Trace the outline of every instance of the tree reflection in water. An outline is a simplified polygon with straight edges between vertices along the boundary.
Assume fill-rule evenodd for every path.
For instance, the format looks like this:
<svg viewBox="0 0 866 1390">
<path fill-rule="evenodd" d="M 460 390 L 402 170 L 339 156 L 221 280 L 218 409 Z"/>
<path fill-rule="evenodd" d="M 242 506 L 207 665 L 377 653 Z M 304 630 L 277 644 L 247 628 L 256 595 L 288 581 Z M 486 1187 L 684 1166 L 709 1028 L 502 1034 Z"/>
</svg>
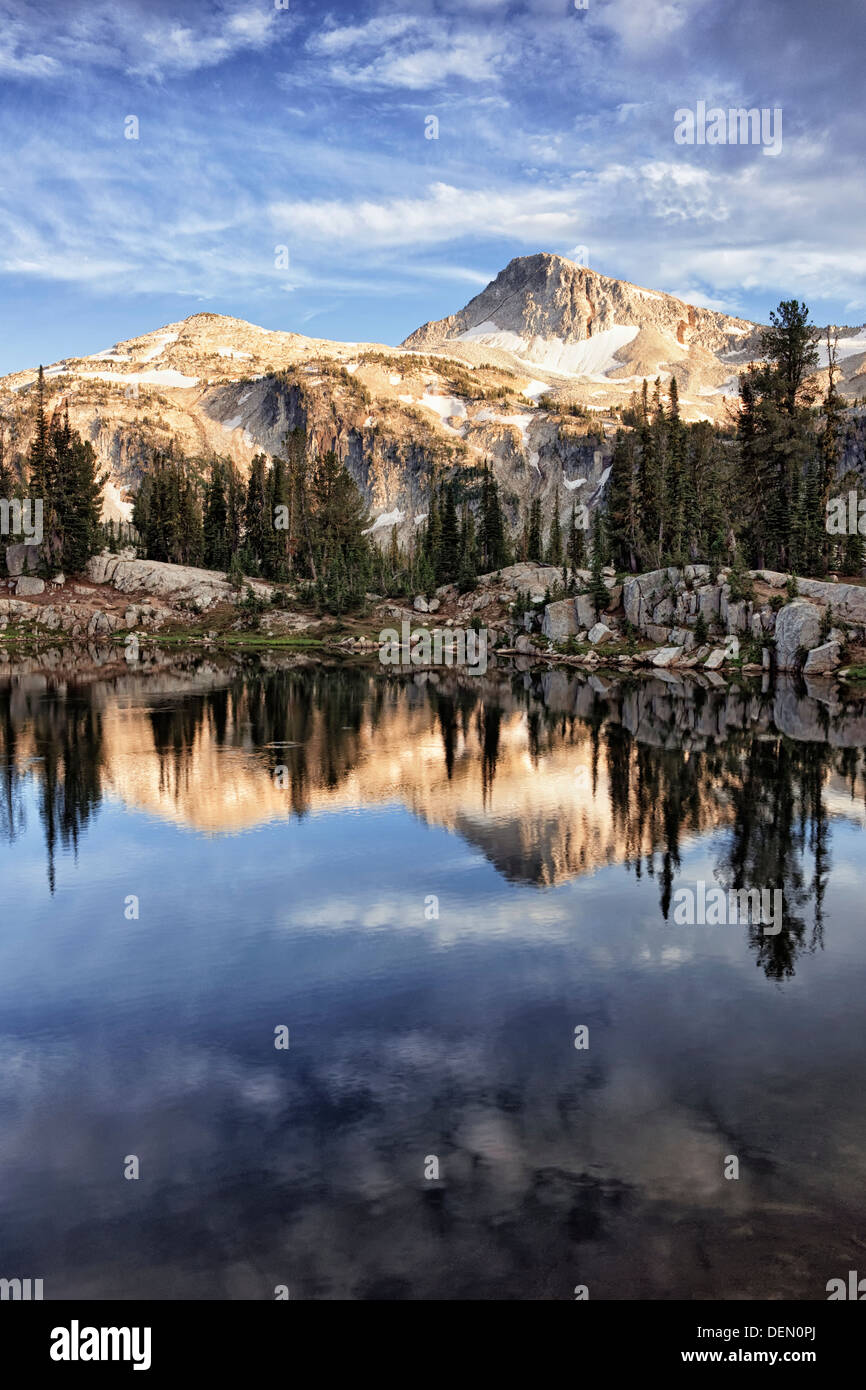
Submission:
<svg viewBox="0 0 866 1390">
<path fill-rule="evenodd" d="M 25 823 L 24 781 L 33 778 L 44 836 L 48 881 L 54 891 L 58 845 L 77 854 L 83 832 L 101 805 L 107 780 L 124 790 L 116 765 L 124 728 L 106 739 L 106 721 L 120 712 L 146 720 L 151 734 L 141 756 L 156 763 L 155 797 L 179 805 L 199 795 L 197 754 L 203 745 L 248 758 L 248 771 L 269 788 L 282 768 L 286 816 L 302 818 L 322 794 L 339 793 L 364 769 L 373 781 L 377 762 L 394 770 L 381 776 L 419 814 L 449 820 L 442 808 L 454 802 L 453 829 L 464 834 L 467 817 L 459 800 L 468 784 L 480 788 L 480 816 L 475 814 L 472 833 L 504 876 L 544 886 L 616 858 L 631 873 L 658 878 L 660 913 L 667 922 L 685 839 L 722 831 L 714 840 L 716 882 L 725 889 L 782 888 L 784 897 L 783 929 L 765 936 L 759 924 L 746 927 L 750 946 L 769 979 L 792 977 L 799 954 L 823 946 L 825 894 L 831 867 L 827 787 L 842 788 L 858 807 L 864 803 L 863 751 L 866 722 L 857 704 L 829 714 L 827 703 L 789 687 L 762 694 L 647 681 L 614 683 L 556 672 L 539 679 L 522 675 L 429 679 L 374 674 L 362 668 L 252 661 L 207 663 L 189 656 L 155 675 L 80 682 L 12 672 L 0 682 L 1 833 L 13 843 Z M 413 769 L 433 736 L 439 740 L 441 774 L 434 789 L 412 781 Z M 580 784 L 553 779 L 555 760 L 571 749 L 581 758 L 586 774 Z M 522 761 L 501 795 L 496 782 L 502 758 L 513 758 L 518 727 Z M 543 792 L 543 808 L 533 817 L 534 799 Z"/>
</svg>

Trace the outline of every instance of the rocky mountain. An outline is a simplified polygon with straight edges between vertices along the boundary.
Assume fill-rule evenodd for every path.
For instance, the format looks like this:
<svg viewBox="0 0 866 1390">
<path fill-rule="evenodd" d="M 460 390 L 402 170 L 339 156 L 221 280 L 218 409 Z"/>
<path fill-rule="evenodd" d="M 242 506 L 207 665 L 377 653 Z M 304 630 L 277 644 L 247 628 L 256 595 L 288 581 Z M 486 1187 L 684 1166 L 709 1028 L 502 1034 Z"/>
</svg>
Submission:
<svg viewBox="0 0 866 1390">
<path fill-rule="evenodd" d="M 257 451 L 280 452 L 288 430 L 304 424 L 313 450 L 334 449 L 346 463 L 369 503 L 372 529 L 387 537 L 395 524 L 405 539 L 426 513 L 430 474 L 456 468 L 476 471 L 489 461 L 498 476 L 506 509 L 515 524 L 529 497 L 540 490 L 548 511 L 557 486 L 565 516 L 571 491 L 588 501 L 597 492 L 609 456 L 613 417 L 599 423 L 565 419 L 537 404 L 537 386 L 530 372 L 468 363 L 445 353 L 428 354 L 377 344 L 343 344 L 265 330 L 239 320 L 215 314 L 200 314 L 87 357 L 63 359 L 45 370 L 51 408 L 68 407 L 72 426 L 92 442 L 109 475 L 105 517 L 129 517 L 130 497 L 153 451 L 173 441 L 191 458 L 231 457 L 244 471 Z M 24 453 L 34 428 L 36 370 L 32 368 L 0 379 L 0 423 L 8 454 Z"/>
<path fill-rule="evenodd" d="M 488 286 L 455 315 L 424 325 L 405 340 L 403 347 L 431 351 L 446 349 L 471 363 L 493 360 L 510 371 L 533 370 L 543 375 L 549 387 L 595 410 L 626 403 L 643 379 L 669 381 L 675 374 L 686 418 L 718 417 L 726 402 L 737 395 L 737 372 L 759 356 L 760 325 L 686 303 L 678 298 L 608 277 L 560 256 L 542 253 L 512 260 Z M 840 330 L 839 355 L 843 373 L 842 389 L 851 397 L 866 394 L 866 328 Z"/>
<path fill-rule="evenodd" d="M 375 343 L 341 343 L 264 329 L 231 317 L 205 312 L 84 357 L 67 358 L 45 369 L 51 408 L 68 405 L 71 422 L 93 445 L 110 478 L 105 497 L 105 517 L 129 517 L 131 496 L 154 450 L 174 441 L 191 458 L 231 457 L 244 471 L 257 451 L 279 452 L 288 429 L 305 424 L 313 450 L 335 449 L 345 461 L 369 504 L 373 531 L 387 537 L 395 524 L 405 541 L 425 516 L 430 474 L 456 468 L 472 474 L 489 462 L 497 476 L 508 517 L 515 524 L 531 497 L 540 496 L 547 519 L 558 494 L 564 523 L 575 500 L 591 508 L 603 486 L 618 420 L 614 408 L 627 404 L 644 379 L 677 377 L 684 417 L 723 419 L 736 392 L 736 372 L 758 352 L 758 325 L 604 276 L 559 256 L 541 254 L 515 259 L 458 314 L 416 330 L 399 348 Z M 33 430 L 36 368 L 0 377 L 0 428 L 8 455 L 24 454 Z M 845 329 L 841 344 L 846 394 L 866 395 L 866 330 Z"/>
</svg>

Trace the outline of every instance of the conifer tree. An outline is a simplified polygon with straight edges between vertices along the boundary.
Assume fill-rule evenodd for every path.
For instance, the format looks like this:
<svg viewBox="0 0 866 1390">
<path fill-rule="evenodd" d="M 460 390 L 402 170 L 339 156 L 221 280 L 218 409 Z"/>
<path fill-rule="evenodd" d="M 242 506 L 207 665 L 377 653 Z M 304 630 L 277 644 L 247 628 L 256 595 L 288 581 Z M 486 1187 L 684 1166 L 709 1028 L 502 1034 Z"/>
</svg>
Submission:
<svg viewBox="0 0 866 1390">
<path fill-rule="evenodd" d="M 505 539 L 505 531 L 497 483 L 490 470 L 485 464 L 482 486 L 482 510 L 481 533 L 482 559 L 486 572 L 497 570 L 507 563 L 507 549 Z"/>
<path fill-rule="evenodd" d="M 19 483 L 6 448 L 3 422 L 0 418 L 0 498 L 11 501 L 15 495 Z"/>
<path fill-rule="evenodd" d="M 813 567 L 809 573 L 823 574 L 827 572 L 831 539 L 826 528 L 828 503 L 839 475 L 844 411 L 843 403 L 836 386 L 838 371 L 838 336 L 827 330 L 828 384 L 823 403 L 823 424 L 820 435 L 818 458 L 810 504 L 813 510 L 808 513 L 807 524 L 811 540 L 810 557 Z M 858 551 L 854 548 L 849 550 L 848 559 L 855 560 Z"/>
<path fill-rule="evenodd" d="M 349 472 L 333 450 L 328 450 L 315 460 L 310 482 L 303 527 L 310 549 L 311 575 L 320 599 L 331 611 L 342 612 L 363 602 L 371 570 L 369 542 L 364 532 L 370 520 L 363 499 Z"/>
<path fill-rule="evenodd" d="M 260 573 L 268 548 L 270 527 L 267 511 L 265 456 L 259 452 L 252 460 L 247 485 L 244 513 L 244 531 L 243 548 L 246 573 L 255 575 Z"/>
<path fill-rule="evenodd" d="M 441 502 L 441 533 L 438 556 L 437 577 L 440 583 L 453 582 L 457 577 L 460 560 L 460 540 L 454 486 L 453 482 L 444 487 L 444 496 Z"/>
<path fill-rule="evenodd" d="M 266 577 L 277 582 L 286 582 L 289 577 L 289 524 L 290 500 L 287 464 L 279 455 L 272 459 L 266 482 L 266 514 L 268 525 L 263 562 L 263 571 Z"/>
<path fill-rule="evenodd" d="M 682 566 L 688 559 L 686 498 L 687 488 L 687 434 L 679 414 L 678 387 L 676 377 L 672 377 L 669 390 L 669 409 L 666 421 L 666 456 L 664 486 L 665 537 L 667 558 L 676 566 Z M 691 517 L 692 525 L 698 520 L 693 512 Z"/>
<path fill-rule="evenodd" d="M 38 371 L 36 393 L 35 416 L 35 428 L 28 454 L 28 483 L 31 497 L 45 499 L 48 488 L 47 476 L 49 441 L 49 423 L 46 415 L 45 402 L 45 385 L 43 368 L 40 364 Z"/>
<path fill-rule="evenodd" d="M 203 524 L 204 565 L 208 568 L 216 570 L 227 570 L 231 559 L 231 541 L 229 531 L 225 471 L 223 463 L 217 459 L 212 462 L 210 480 L 206 490 Z"/>
<path fill-rule="evenodd" d="M 540 563 L 543 559 L 541 503 L 537 498 L 531 502 L 527 538 L 527 559 Z"/>
<path fill-rule="evenodd" d="M 241 549 L 244 525 L 244 513 L 246 490 L 242 479 L 234 463 L 230 460 L 225 467 L 227 514 L 227 537 L 230 554 L 233 555 Z"/>
<path fill-rule="evenodd" d="M 562 535 L 559 514 L 559 492 L 558 487 L 555 491 L 553 509 L 548 542 L 547 561 L 551 566 L 561 566 L 563 559 L 563 552 Z"/>
<path fill-rule="evenodd" d="M 619 429 L 616 436 L 607 493 L 607 517 L 608 535 L 612 550 L 612 562 L 617 569 L 632 572 L 637 570 L 640 545 L 636 486 L 635 449 L 635 434 Z"/>
<path fill-rule="evenodd" d="M 597 616 L 605 609 L 609 601 L 609 592 L 604 582 L 603 572 L 605 547 L 604 524 L 600 507 L 596 507 L 593 517 L 591 556 L 591 576 L 588 588 L 588 593 L 594 605 Z"/>
<path fill-rule="evenodd" d="M 460 558 L 457 579 L 458 589 L 462 592 L 466 592 L 474 588 L 477 581 L 477 568 L 476 543 L 474 519 L 470 507 L 465 503 L 462 517 L 460 541 Z"/>
</svg>

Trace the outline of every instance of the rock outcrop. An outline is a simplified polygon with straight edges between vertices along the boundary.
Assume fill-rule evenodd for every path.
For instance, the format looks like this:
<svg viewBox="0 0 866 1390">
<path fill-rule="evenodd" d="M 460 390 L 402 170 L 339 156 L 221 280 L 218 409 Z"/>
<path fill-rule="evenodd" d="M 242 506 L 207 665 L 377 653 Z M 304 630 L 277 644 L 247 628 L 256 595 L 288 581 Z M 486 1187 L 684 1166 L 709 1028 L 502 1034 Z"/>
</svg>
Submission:
<svg viewBox="0 0 866 1390">
<path fill-rule="evenodd" d="M 821 614 L 818 608 L 809 601 L 798 599 L 780 608 L 775 625 L 775 640 L 776 664 L 780 670 L 794 670 L 801 666 L 806 652 L 821 645 Z"/>
<path fill-rule="evenodd" d="M 689 645 L 694 642 L 694 630 L 701 619 L 710 635 L 749 641 L 761 646 L 761 653 L 772 650 L 778 671 L 801 670 L 813 649 L 821 649 L 808 666 L 808 673 L 832 669 L 840 663 L 842 641 L 866 641 L 866 587 L 820 580 L 797 579 L 797 595 L 792 599 L 783 594 L 790 577 L 773 571 L 755 571 L 749 576 L 755 596 L 734 599 L 727 570 L 722 570 L 714 581 L 707 566 L 693 564 L 681 570 L 671 567 L 625 578 L 623 585 L 623 609 L 626 622 L 642 636 L 661 645 Z"/>
<path fill-rule="evenodd" d="M 197 568 L 173 565 L 155 561 L 131 559 L 105 551 L 88 561 L 87 574 L 92 583 L 107 584 L 124 593 L 144 592 L 201 613 L 217 603 L 231 601 L 235 595 L 235 590 L 222 573 Z M 263 598 L 269 599 L 273 591 L 271 586 L 256 580 L 245 581 Z"/>
</svg>

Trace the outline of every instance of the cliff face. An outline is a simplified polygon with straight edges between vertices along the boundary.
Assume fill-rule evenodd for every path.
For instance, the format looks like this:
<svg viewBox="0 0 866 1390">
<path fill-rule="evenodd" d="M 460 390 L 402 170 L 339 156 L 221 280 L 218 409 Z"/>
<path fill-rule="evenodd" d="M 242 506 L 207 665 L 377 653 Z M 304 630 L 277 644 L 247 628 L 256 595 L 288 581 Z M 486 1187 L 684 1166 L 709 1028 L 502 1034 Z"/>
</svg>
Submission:
<svg viewBox="0 0 866 1390">
<path fill-rule="evenodd" d="M 672 296 L 645 289 L 603 275 L 561 257 L 544 253 L 512 260 L 489 286 L 456 315 L 425 325 L 405 340 L 404 346 L 423 347 L 472 333 L 477 337 L 488 324 L 528 339 L 561 340 L 567 344 L 577 344 L 619 326 L 654 329 L 669 336 L 681 347 L 693 343 L 711 352 L 757 346 L 755 323 L 687 304 Z"/>
<path fill-rule="evenodd" d="M 396 524 L 405 542 L 426 511 L 430 476 L 462 471 L 469 480 L 487 463 L 494 470 L 512 524 L 536 496 L 548 523 L 558 493 L 562 523 L 567 524 L 572 502 L 590 503 L 599 495 L 618 420 L 612 408 L 627 405 L 645 378 L 666 388 L 676 375 L 684 419 L 723 419 L 735 398 L 737 372 L 758 353 L 758 328 L 754 324 L 604 276 L 557 256 L 543 254 L 515 259 L 460 312 L 416 331 L 399 349 L 373 343 L 339 343 L 266 329 L 221 314 L 199 314 L 85 357 L 64 359 L 45 370 L 51 409 L 67 404 L 73 427 L 92 442 L 111 479 L 105 493 L 105 518 L 129 517 L 131 496 L 154 451 L 174 441 L 191 458 L 229 457 L 245 472 L 255 452 L 279 453 L 289 429 L 305 424 L 313 450 L 334 449 L 346 463 L 368 502 L 373 530 L 384 540 Z M 32 368 L 0 378 L 0 430 L 8 455 L 24 454 L 33 431 L 36 370 Z M 866 330 L 841 330 L 842 392 L 866 397 Z"/>
<path fill-rule="evenodd" d="M 687 303 L 677 297 L 613 279 L 558 255 L 539 254 L 513 259 L 485 289 L 457 313 L 423 326 L 405 340 L 404 346 L 425 351 L 445 350 L 473 362 L 489 359 L 511 370 L 535 369 L 549 389 L 594 410 L 625 403 L 642 380 L 660 378 L 664 387 L 676 375 L 684 417 L 720 419 L 737 395 L 737 373 L 760 356 L 760 326 L 753 322 Z M 840 390 L 850 399 L 866 395 L 866 329 L 839 329 Z M 826 366 L 826 347 L 818 360 Z"/>
<path fill-rule="evenodd" d="M 446 345 L 451 352 L 494 351 L 501 365 L 538 367 L 552 389 L 569 385 L 574 398 L 590 406 L 623 404 L 642 377 L 667 379 L 676 374 L 685 410 L 715 418 L 721 406 L 735 391 L 735 370 L 759 353 L 758 325 L 602 275 L 559 256 L 541 254 L 515 259 L 459 313 L 424 326 L 406 340 L 404 346 L 428 350 Z"/>
<path fill-rule="evenodd" d="M 186 455 L 206 461 L 216 455 L 230 458 L 245 472 L 255 452 L 279 453 L 289 430 L 304 425 L 312 452 L 334 449 L 346 463 L 368 503 L 374 533 L 387 539 L 394 524 L 406 540 L 427 510 L 430 477 L 458 470 L 474 477 L 489 462 L 501 484 L 505 506 L 513 523 L 532 496 L 541 495 L 548 516 L 558 487 L 563 521 L 567 521 L 572 497 L 580 501 L 597 485 L 609 458 L 613 420 L 589 424 L 559 417 L 538 405 L 532 373 L 491 365 L 472 367 L 443 353 L 430 356 L 374 344 L 343 344 L 266 331 L 234 319 L 208 314 L 194 317 L 90 357 L 64 360 L 46 370 L 50 409 L 68 405 L 72 426 L 91 442 L 109 475 L 105 517 L 129 516 L 131 496 L 153 452 L 174 440 Z M 24 454 L 33 430 L 36 375 L 33 369 L 0 379 L 0 424 L 8 454 Z"/>
</svg>

